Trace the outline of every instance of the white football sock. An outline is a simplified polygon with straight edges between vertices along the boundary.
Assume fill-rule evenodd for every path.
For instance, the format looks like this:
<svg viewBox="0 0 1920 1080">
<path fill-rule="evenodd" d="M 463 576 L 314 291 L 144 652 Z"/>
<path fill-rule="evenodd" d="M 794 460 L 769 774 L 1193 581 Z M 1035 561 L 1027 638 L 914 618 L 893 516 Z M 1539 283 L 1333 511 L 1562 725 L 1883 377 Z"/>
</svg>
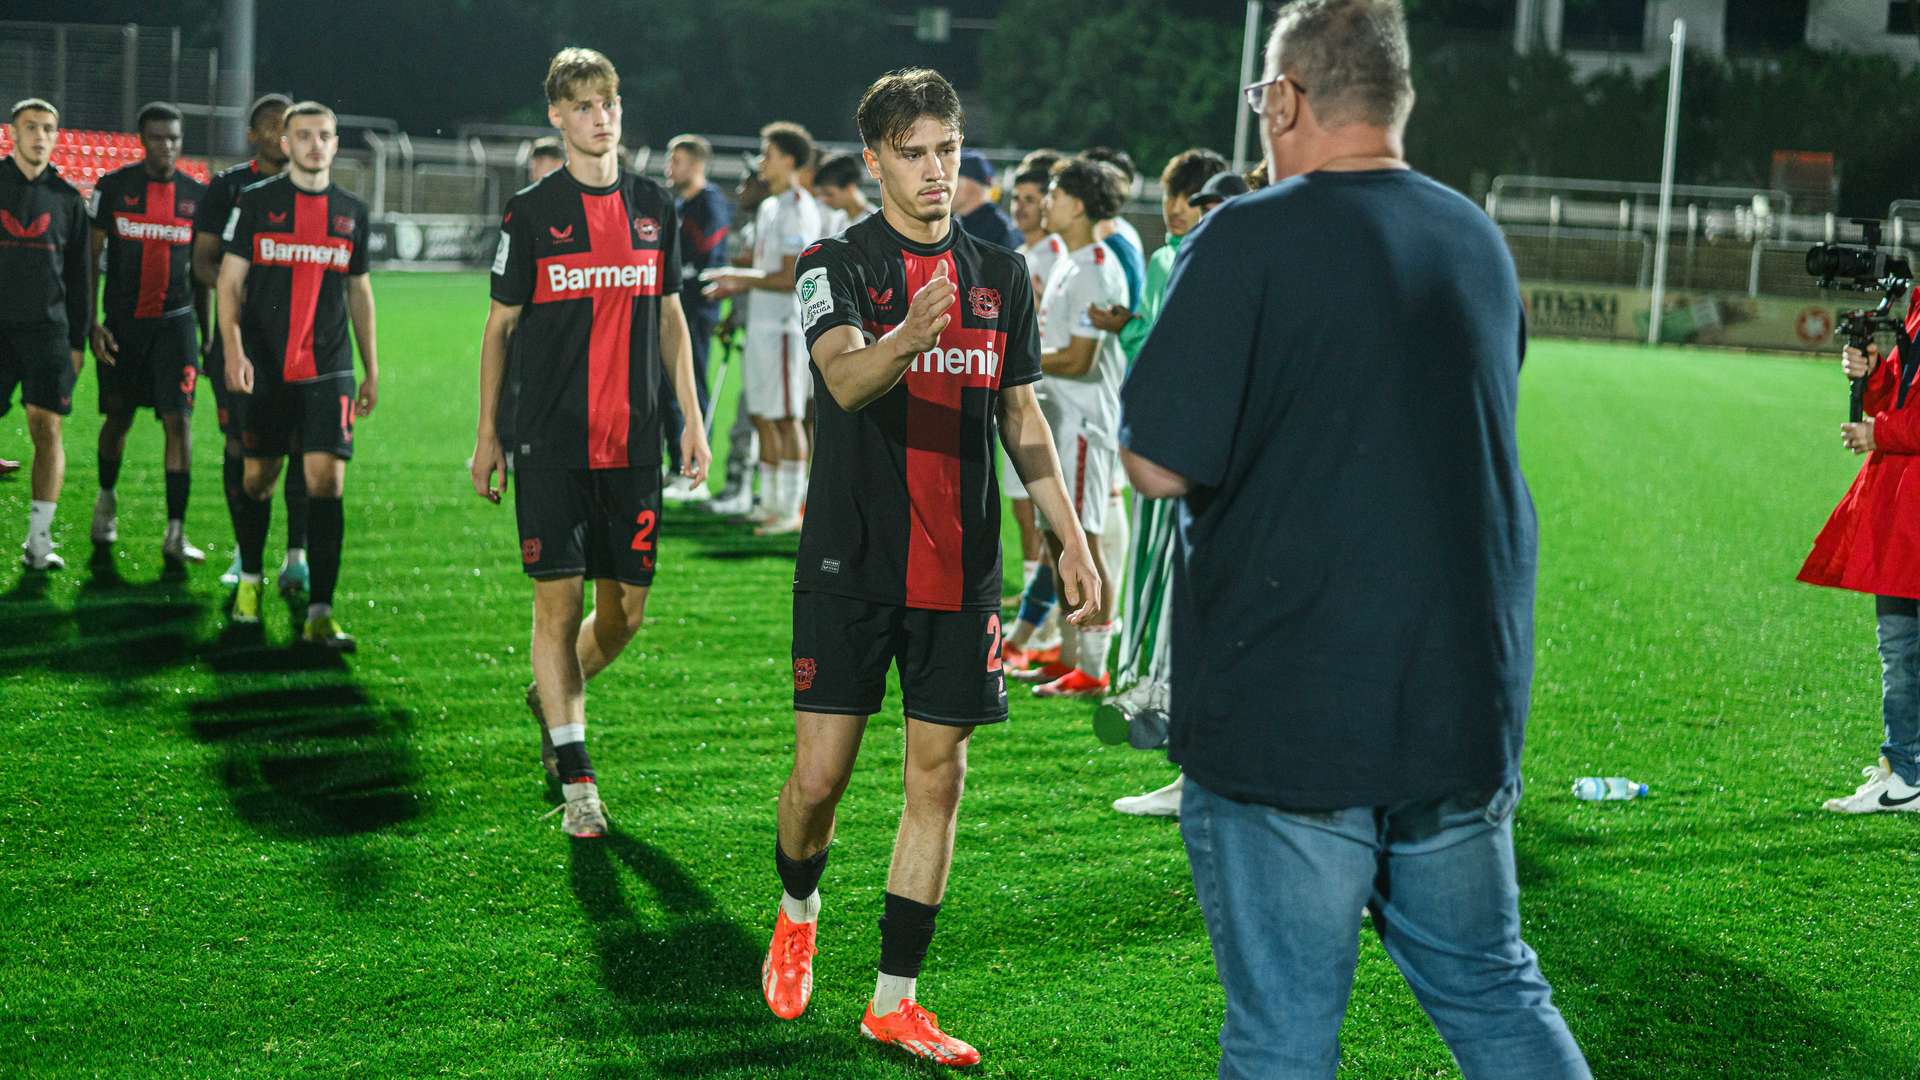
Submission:
<svg viewBox="0 0 1920 1080">
<path fill-rule="evenodd" d="M 1083 673 L 1095 680 L 1106 677 L 1109 646 L 1117 625 L 1110 622 L 1103 625 L 1079 628 L 1077 633 L 1078 645 L 1075 666 Z"/>
<path fill-rule="evenodd" d="M 305 549 L 298 547 L 288 547 L 282 568 L 299 566 L 305 563 L 306 559 Z"/>
<path fill-rule="evenodd" d="M 798 517 L 805 499 L 807 478 L 806 473 L 806 461 L 782 461 L 779 465 L 779 470 L 784 501 L 781 508 L 783 518 Z"/>
<path fill-rule="evenodd" d="M 873 997 L 873 1011 L 876 1016 L 884 1016 L 897 1011 L 904 1000 L 915 999 L 917 979 L 890 975 L 882 972 L 877 975 L 876 987 Z"/>
<path fill-rule="evenodd" d="M 1059 663 L 1072 667 L 1077 667 L 1081 649 L 1080 637 L 1084 630 L 1064 618 L 1058 622 L 1061 634 L 1060 655 Z"/>
<path fill-rule="evenodd" d="M 306 619 L 310 622 L 331 616 L 331 603 L 310 603 Z"/>
<path fill-rule="evenodd" d="M 585 724 L 569 724 L 548 728 L 549 739 L 556 747 L 576 743 L 583 743 L 585 736 Z"/>
<path fill-rule="evenodd" d="M 820 896 L 817 888 L 809 897 L 803 900 L 796 899 L 783 890 L 781 900 L 781 908 L 790 922 L 799 923 L 817 922 L 820 908 Z"/>
<path fill-rule="evenodd" d="M 781 486 L 779 480 L 780 475 L 776 466 L 766 462 L 760 462 L 757 467 L 760 485 L 759 501 L 761 506 L 774 510 L 778 510 Z"/>
<path fill-rule="evenodd" d="M 31 539 L 38 538 L 50 539 L 50 529 L 56 506 L 54 502 L 35 499 L 30 501 L 28 537 Z"/>
</svg>

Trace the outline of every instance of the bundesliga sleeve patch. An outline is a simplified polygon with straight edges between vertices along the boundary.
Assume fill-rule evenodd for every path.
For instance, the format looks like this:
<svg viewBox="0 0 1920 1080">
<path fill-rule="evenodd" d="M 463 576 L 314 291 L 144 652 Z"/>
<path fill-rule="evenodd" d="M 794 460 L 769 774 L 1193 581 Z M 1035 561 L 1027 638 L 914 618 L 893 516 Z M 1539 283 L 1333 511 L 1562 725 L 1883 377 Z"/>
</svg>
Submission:
<svg viewBox="0 0 1920 1080">
<path fill-rule="evenodd" d="M 508 267 L 510 251 L 510 235 L 503 229 L 499 236 L 499 240 L 495 256 L 492 264 L 491 273 L 495 275 L 504 275 Z"/>
<path fill-rule="evenodd" d="M 809 330 L 824 316 L 833 311 L 833 300 L 826 267 L 817 267 L 801 275 L 796 283 L 796 296 L 800 304 L 803 330 Z"/>
</svg>

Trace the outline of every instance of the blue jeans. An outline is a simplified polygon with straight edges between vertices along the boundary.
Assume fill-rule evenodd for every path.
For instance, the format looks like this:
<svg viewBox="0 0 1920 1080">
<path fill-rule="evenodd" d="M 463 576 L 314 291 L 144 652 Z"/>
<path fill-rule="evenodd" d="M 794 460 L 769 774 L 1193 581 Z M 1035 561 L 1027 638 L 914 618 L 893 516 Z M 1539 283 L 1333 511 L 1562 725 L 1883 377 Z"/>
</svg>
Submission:
<svg viewBox="0 0 1920 1080">
<path fill-rule="evenodd" d="M 1892 769 L 1908 784 L 1920 783 L 1920 603 L 1912 599 L 1876 596 L 1878 644 L 1883 667 L 1883 716 L 1886 736 L 1881 750 Z"/>
<path fill-rule="evenodd" d="M 1357 964 L 1362 906 L 1370 906 L 1383 943 L 1453 1053 L 1465 1078 L 1589 1079 L 1591 1072 L 1552 1000 L 1534 953 L 1521 941 L 1511 829 L 1518 783 L 1494 793 L 1381 808 L 1355 808 L 1323 813 L 1288 812 L 1220 797 L 1187 777 L 1179 822 L 1227 1004 L 1219 1076 L 1223 1079 L 1334 1078 L 1339 1062 L 1339 1032 Z"/>
</svg>

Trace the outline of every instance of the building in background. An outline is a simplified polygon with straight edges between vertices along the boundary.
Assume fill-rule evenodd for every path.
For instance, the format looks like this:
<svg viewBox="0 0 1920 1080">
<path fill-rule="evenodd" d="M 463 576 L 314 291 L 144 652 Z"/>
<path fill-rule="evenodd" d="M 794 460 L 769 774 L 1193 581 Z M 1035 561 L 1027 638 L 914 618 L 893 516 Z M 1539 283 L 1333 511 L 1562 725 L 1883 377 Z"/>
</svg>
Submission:
<svg viewBox="0 0 1920 1080">
<path fill-rule="evenodd" d="M 1664 69 L 1668 55 L 1668 34 L 1674 18 L 1687 21 L 1689 48 L 1713 57 L 1762 58 L 1802 46 L 1887 56 L 1909 69 L 1920 63 L 1920 50 L 1906 0 L 1502 0 L 1497 4 L 1462 4 L 1483 9 L 1483 16 L 1509 16 L 1515 50 L 1522 54 L 1540 51 L 1562 54 L 1583 74 L 1623 68 L 1643 76 Z"/>
</svg>

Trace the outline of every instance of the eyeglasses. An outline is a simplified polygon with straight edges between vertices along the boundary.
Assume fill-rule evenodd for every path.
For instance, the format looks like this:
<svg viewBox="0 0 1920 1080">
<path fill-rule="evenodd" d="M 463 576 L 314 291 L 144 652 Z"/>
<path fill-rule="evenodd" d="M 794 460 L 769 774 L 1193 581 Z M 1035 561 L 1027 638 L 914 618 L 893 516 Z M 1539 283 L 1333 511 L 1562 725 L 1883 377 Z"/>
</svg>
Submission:
<svg viewBox="0 0 1920 1080">
<path fill-rule="evenodd" d="M 1243 94 L 1247 107 L 1256 115 L 1264 115 L 1267 87 L 1277 87 L 1284 82 L 1290 82 L 1298 94 L 1304 95 L 1308 93 L 1307 88 L 1297 80 L 1291 80 L 1283 73 L 1272 78 L 1250 84 L 1243 88 Z"/>
</svg>

